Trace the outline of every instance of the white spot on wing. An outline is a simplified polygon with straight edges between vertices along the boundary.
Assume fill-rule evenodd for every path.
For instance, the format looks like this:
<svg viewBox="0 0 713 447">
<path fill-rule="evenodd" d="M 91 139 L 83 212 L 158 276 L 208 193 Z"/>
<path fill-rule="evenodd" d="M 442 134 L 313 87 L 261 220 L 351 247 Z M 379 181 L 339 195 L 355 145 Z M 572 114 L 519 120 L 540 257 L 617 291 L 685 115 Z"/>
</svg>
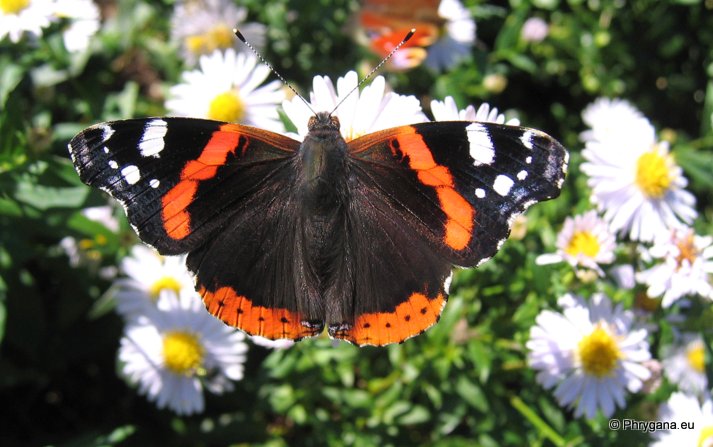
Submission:
<svg viewBox="0 0 713 447">
<path fill-rule="evenodd" d="M 453 275 L 453 271 L 451 271 L 449 275 L 445 280 L 443 286 L 444 290 L 446 294 L 449 294 L 450 286 L 452 281 Z"/>
<path fill-rule="evenodd" d="M 532 158 L 533 157 L 530 156 L 526 157 L 525 161 L 527 164 L 531 164 L 532 162 Z"/>
<path fill-rule="evenodd" d="M 562 171 L 565 175 L 567 173 L 569 160 L 569 153 L 565 151 L 563 163 L 562 167 Z M 561 188 L 565 179 L 564 175 L 559 179 L 557 184 L 558 188 Z"/>
<path fill-rule="evenodd" d="M 155 189 L 159 187 L 160 183 L 160 181 L 156 179 L 152 179 L 149 181 L 149 185 L 153 188 Z"/>
<path fill-rule="evenodd" d="M 499 195 L 504 196 L 508 195 L 514 183 L 512 179 L 502 174 L 497 176 L 493 184 L 493 188 Z"/>
<path fill-rule="evenodd" d="M 109 154 L 110 151 L 108 147 L 106 146 L 103 147 L 103 151 L 105 154 Z"/>
<path fill-rule="evenodd" d="M 470 155 L 475 161 L 475 166 L 484 165 L 482 164 L 488 165 L 492 163 L 495 157 L 494 148 L 492 141 L 486 127 L 479 123 L 472 123 L 465 128 L 470 146 Z"/>
<path fill-rule="evenodd" d="M 520 139 L 523 145 L 529 149 L 532 150 L 533 148 L 533 144 L 532 140 L 534 135 L 534 131 L 528 130 L 521 135 Z"/>
<path fill-rule="evenodd" d="M 113 169 L 118 169 L 118 164 L 117 162 L 113 160 L 109 160 L 108 165 Z"/>
<path fill-rule="evenodd" d="M 485 190 L 481 188 L 477 188 L 476 187 L 475 192 L 476 197 L 481 199 L 485 197 Z"/>
<path fill-rule="evenodd" d="M 135 184 L 141 179 L 139 168 L 134 165 L 129 165 L 121 169 L 121 173 L 127 183 L 131 185 Z"/>
<path fill-rule="evenodd" d="M 113 128 L 110 125 L 106 124 L 102 126 L 102 130 L 103 134 L 102 135 L 102 141 L 106 142 L 106 141 L 110 139 L 111 137 L 115 132 Z"/>
<path fill-rule="evenodd" d="M 528 172 L 524 170 L 521 170 L 517 175 L 518 180 L 522 181 L 526 179 L 528 174 Z"/>
<path fill-rule="evenodd" d="M 145 157 L 152 156 L 158 158 L 160 152 L 165 148 L 164 139 L 167 132 L 167 122 L 161 119 L 154 119 L 147 122 L 140 142 L 139 143 L 139 148 L 141 155 Z"/>
<path fill-rule="evenodd" d="M 483 258 L 477 262 L 476 267 L 478 267 L 480 266 L 491 259 L 491 257 L 485 257 Z M 497 250 L 496 250 L 497 252 L 504 241 L 504 238 L 503 240 L 499 241 Z"/>
</svg>

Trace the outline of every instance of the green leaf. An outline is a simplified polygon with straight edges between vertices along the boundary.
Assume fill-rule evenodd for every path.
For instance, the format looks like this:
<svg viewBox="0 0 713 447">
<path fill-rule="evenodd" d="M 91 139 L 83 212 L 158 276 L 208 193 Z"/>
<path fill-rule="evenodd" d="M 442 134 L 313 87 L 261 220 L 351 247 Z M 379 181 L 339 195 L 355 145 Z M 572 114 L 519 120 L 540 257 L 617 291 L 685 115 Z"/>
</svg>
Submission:
<svg viewBox="0 0 713 447">
<path fill-rule="evenodd" d="M 0 343 L 2 343 L 5 334 L 7 311 L 6 312 L 7 289 L 7 285 L 5 281 L 0 274 Z"/>
<path fill-rule="evenodd" d="M 413 405 L 408 411 L 401 415 L 397 419 L 397 423 L 401 425 L 412 425 L 424 423 L 430 419 L 431 415 L 427 408 L 421 405 Z"/>
<path fill-rule="evenodd" d="M 25 163 L 28 157 L 28 151 L 25 132 L 26 124 L 23 120 L 22 115 L 22 99 L 20 95 L 16 94 L 9 94 L 0 110 L 0 173 L 12 171 Z"/>
<path fill-rule="evenodd" d="M 461 375 L 456 384 L 456 391 L 462 399 L 473 407 L 482 412 L 487 412 L 489 407 L 487 400 L 481 388 L 470 380 L 467 376 Z"/>
<path fill-rule="evenodd" d="M 307 411 L 303 405 L 297 404 L 290 408 L 287 414 L 296 424 L 300 425 L 304 425 L 309 419 Z"/>
<path fill-rule="evenodd" d="M 5 109 L 5 107 L 8 95 L 18 86 L 23 77 L 24 73 L 23 69 L 19 66 L 11 62 L 10 57 L 0 58 L 0 110 Z"/>
<path fill-rule="evenodd" d="M 53 208 L 78 208 L 85 202 L 90 190 L 85 187 L 78 187 L 62 188 L 47 186 L 37 185 L 27 182 L 21 182 L 17 187 L 15 193 L 15 197 L 18 201 L 31 206 L 39 210 L 47 210 Z"/>
<path fill-rule="evenodd" d="M 22 209 L 15 200 L 0 197 L 0 215 L 15 217 L 20 217 L 22 214 Z"/>
<path fill-rule="evenodd" d="M 693 182 L 697 188 L 704 190 L 709 190 L 713 189 L 713 176 L 710 175 L 713 170 L 713 154 L 709 151 L 697 150 L 687 145 L 681 145 L 676 147 L 675 158 Z"/>
<path fill-rule="evenodd" d="M 383 419 L 384 424 L 393 424 L 396 418 L 403 415 L 407 414 L 411 410 L 412 406 L 411 402 L 403 401 L 397 401 L 384 410 Z"/>
<path fill-rule="evenodd" d="M 557 446 L 565 446 L 565 439 L 562 437 L 541 418 L 537 415 L 536 411 L 526 405 L 523 400 L 516 396 L 511 396 L 510 401 L 511 405 L 531 423 L 532 423 L 541 434 L 552 442 Z"/>
<path fill-rule="evenodd" d="M 713 136 L 713 62 L 709 63 L 708 72 L 709 80 L 707 83 L 706 93 L 705 98 L 702 116 L 700 132 L 702 136 Z"/>
</svg>

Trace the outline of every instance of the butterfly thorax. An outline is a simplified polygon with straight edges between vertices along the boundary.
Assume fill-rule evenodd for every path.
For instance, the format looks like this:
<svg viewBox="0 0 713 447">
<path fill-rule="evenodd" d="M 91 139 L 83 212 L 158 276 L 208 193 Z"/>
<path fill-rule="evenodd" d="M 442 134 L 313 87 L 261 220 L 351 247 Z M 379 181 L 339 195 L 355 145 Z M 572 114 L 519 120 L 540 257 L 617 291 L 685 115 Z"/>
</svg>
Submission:
<svg viewBox="0 0 713 447">
<path fill-rule="evenodd" d="M 331 215 L 342 204 L 346 190 L 345 179 L 345 167 L 347 146 L 339 131 L 339 122 L 337 118 L 325 112 L 321 112 L 310 118 L 308 125 L 309 131 L 300 148 L 301 174 L 298 179 L 299 191 L 303 201 L 303 206 L 308 213 L 317 217 Z"/>
</svg>

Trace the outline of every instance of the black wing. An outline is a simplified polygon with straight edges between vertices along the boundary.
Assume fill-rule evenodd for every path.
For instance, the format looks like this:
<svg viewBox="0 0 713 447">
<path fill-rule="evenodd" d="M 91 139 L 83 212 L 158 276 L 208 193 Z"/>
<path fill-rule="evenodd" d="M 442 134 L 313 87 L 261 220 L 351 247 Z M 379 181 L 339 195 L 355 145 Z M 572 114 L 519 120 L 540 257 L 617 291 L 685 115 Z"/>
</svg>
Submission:
<svg viewBox="0 0 713 447">
<path fill-rule="evenodd" d="M 352 200 L 347 219 L 352 263 L 343 273 L 347 277 L 351 270 L 359 273 L 351 277 L 354 290 L 354 324 L 331 332 L 333 336 L 361 344 L 383 344 L 401 341 L 424 330 L 436 322 L 448 294 L 447 286 L 452 265 L 474 266 L 494 255 L 509 234 L 513 218 L 532 204 L 558 196 L 567 168 L 567 152 L 556 140 L 537 130 L 489 123 L 465 122 L 432 122 L 400 127 L 371 134 L 349 142 Z"/>
<path fill-rule="evenodd" d="M 102 123 L 86 129 L 73 138 L 69 145 L 70 154 L 81 179 L 87 184 L 104 190 L 123 204 L 130 222 L 144 242 L 156 248 L 160 253 L 168 255 L 185 253 L 211 239 L 212 234 L 222 227 L 240 203 L 262 188 L 290 159 L 299 146 L 299 142 L 277 134 L 246 126 L 206 120 L 183 118 L 148 118 Z"/>
</svg>

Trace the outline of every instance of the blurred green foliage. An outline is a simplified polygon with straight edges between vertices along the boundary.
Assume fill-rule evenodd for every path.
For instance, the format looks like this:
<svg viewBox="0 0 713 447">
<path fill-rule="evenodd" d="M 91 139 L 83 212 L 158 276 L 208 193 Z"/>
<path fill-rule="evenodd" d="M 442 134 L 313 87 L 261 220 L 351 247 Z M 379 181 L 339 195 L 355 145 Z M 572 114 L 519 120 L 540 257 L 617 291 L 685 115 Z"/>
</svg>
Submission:
<svg viewBox="0 0 713 447">
<path fill-rule="evenodd" d="M 322 339 L 305 341 L 284 352 L 251 348 L 244 381 L 237 383 L 235 391 L 222 396 L 207 395 L 207 413 L 185 419 L 157 409 L 116 375 L 116 352 L 123 323 L 101 297 L 111 284 L 96 274 L 100 266 L 115 266 L 135 239 L 126 224 L 117 235 L 78 213 L 82 207 L 106 203 L 103 195 L 81 184 L 67 156 L 66 143 L 79 130 L 98 121 L 163 114 L 163 94 L 179 78 L 183 64 L 169 38 L 172 2 L 102 1 L 105 11 L 116 9 L 93 40 L 89 54 L 67 54 L 56 32 L 34 42 L 0 43 L 0 373 L 0 444 L 5 445 L 247 445 L 379 445 L 499 446 L 508 445 L 643 445 L 646 433 L 609 431 L 605 420 L 577 420 L 534 381 L 534 372 L 527 367 L 524 345 L 536 315 L 577 281 L 565 266 L 536 266 L 534 257 L 551 249 L 563 217 L 588 207 L 589 193 L 578 171 L 582 109 L 597 96 L 626 97 L 661 129 L 671 129 L 678 157 L 700 202 L 699 211 L 710 223 L 713 156 L 713 1 L 604 0 L 465 2 L 477 21 L 478 43 L 470 59 L 440 75 L 422 67 L 407 73 L 383 73 L 397 92 L 427 99 L 453 95 L 461 105 L 486 101 L 519 116 L 523 124 L 542 129 L 562 140 L 572 150 L 573 168 L 561 198 L 530 210 L 526 238 L 508 242 L 494 260 L 476 270 L 459 271 L 441 322 L 425 334 L 403 344 L 384 348 L 359 348 Z M 245 0 L 251 20 L 268 25 L 267 59 L 294 85 L 307 93 L 315 73 L 335 78 L 375 58 L 353 42 L 351 18 L 359 3 L 352 0 Z M 65 236 L 96 242 L 98 234 L 103 242 L 95 244 L 96 263 L 75 269 L 57 244 Z M 519 32 L 528 17 L 541 17 L 550 24 L 549 37 L 537 44 L 524 42 Z M 630 396 L 627 416 L 652 419 L 661 395 Z M 495 74 L 507 83 L 503 91 L 494 91 L 485 80 Z"/>
</svg>

